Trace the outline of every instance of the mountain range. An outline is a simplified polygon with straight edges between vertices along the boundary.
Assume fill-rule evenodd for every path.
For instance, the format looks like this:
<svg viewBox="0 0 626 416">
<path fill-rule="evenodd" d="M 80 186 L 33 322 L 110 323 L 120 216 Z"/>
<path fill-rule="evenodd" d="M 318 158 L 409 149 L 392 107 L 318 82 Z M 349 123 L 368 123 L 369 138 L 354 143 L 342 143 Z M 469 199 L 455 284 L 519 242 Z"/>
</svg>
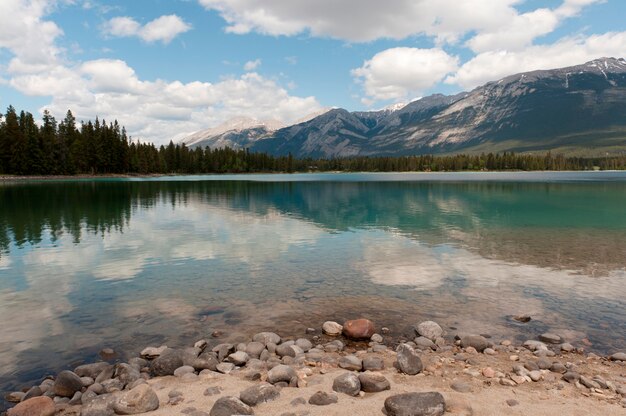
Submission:
<svg viewBox="0 0 626 416">
<path fill-rule="evenodd" d="M 237 119 L 215 128 L 196 133 L 182 140 L 187 146 L 248 148 L 252 151 L 280 155 L 292 154 L 297 157 L 395 156 L 415 154 L 440 154 L 513 151 L 518 152 L 545 152 L 549 150 L 571 155 L 602 155 L 626 152 L 626 59 L 600 58 L 581 65 L 558 69 L 534 71 L 512 75 L 476 88 L 471 91 L 448 96 L 439 94 L 428 96 L 409 103 L 377 111 L 362 111 L 352 112 L 339 108 L 328 109 L 320 114 L 312 114 L 293 125 L 285 126 L 275 121 L 262 121 L 251 119 Z"/>
</svg>

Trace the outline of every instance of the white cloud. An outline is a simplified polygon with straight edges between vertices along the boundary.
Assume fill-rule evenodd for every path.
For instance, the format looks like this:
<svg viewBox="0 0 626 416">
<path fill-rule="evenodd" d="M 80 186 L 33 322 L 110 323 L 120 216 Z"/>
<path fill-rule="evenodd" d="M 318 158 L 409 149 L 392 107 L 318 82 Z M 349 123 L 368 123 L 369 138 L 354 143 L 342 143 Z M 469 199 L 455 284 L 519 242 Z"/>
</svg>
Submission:
<svg viewBox="0 0 626 416">
<path fill-rule="evenodd" d="M 386 50 L 377 54 L 371 59 L 365 62 L 363 66 L 352 71 L 353 76 L 363 83 L 365 93 L 370 99 L 379 100 L 403 99 L 409 96 L 419 95 L 439 82 L 448 74 L 456 70 L 458 66 L 458 58 L 449 55 L 441 49 L 423 49 L 400 47 Z"/>
<path fill-rule="evenodd" d="M 250 72 L 248 71 L 253 71 L 257 69 L 261 64 L 262 63 L 261 59 L 257 59 L 255 60 L 246 62 L 244 65 L 244 70 Z"/>
<path fill-rule="evenodd" d="M 131 17 L 116 17 L 111 19 L 102 26 L 103 34 L 116 37 L 127 37 L 136 36 L 147 42 L 154 42 L 159 41 L 165 44 L 169 43 L 177 36 L 188 31 L 192 28 L 190 24 L 186 23 L 183 19 L 176 15 L 164 15 L 147 23 L 143 26 Z"/>
<path fill-rule="evenodd" d="M 450 84 L 455 84 L 467 89 L 516 73 L 542 69 L 549 69 L 577 65 L 601 57 L 626 57 L 626 32 L 614 32 L 598 35 L 594 35 L 587 37 L 572 37 L 564 38 L 552 44 L 530 46 L 518 51 L 497 50 L 480 53 L 462 65 L 458 71 L 445 80 Z"/>
</svg>

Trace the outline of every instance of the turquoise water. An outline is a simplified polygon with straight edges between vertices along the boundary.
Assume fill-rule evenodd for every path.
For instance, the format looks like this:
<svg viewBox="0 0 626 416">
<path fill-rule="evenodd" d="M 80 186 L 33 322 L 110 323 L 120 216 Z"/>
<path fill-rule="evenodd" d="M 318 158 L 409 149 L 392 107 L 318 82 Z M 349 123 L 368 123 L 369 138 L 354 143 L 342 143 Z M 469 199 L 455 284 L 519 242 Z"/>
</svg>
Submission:
<svg viewBox="0 0 626 416">
<path fill-rule="evenodd" d="M 150 344 L 186 345 L 219 329 L 225 335 L 215 342 L 243 340 L 259 330 L 270 329 L 285 334 L 302 334 L 307 326 L 320 327 L 322 322 L 364 315 L 391 329 L 394 339 L 411 335 L 411 325 L 432 318 L 444 326 L 522 341 L 550 329 L 576 345 L 604 353 L 626 349 L 626 173 L 345 174 L 218 176 L 83 180 L 0 184 L 0 380 L 0 390 L 7 390 L 95 357 L 103 347 L 113 347 L 123 358 Z M 510 316 L 525 313 L 534 316 L 530 324 L 518 324 Z"/>
</svg>

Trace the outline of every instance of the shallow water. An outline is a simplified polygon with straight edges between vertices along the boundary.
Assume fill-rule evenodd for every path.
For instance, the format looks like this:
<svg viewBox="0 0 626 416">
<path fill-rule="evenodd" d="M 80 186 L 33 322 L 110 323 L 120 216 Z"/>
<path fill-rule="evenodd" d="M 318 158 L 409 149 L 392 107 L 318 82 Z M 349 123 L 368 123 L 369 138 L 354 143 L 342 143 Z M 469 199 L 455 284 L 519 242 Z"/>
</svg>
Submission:
<svg viewBox="0 0 626 416">
<path fill-rule="evenodd" d="M 185 345 L 220 329 L 225 335 L 219 341 L 244 339 L 261 329 L 287 334 L 301 334 L 307 326 L 364 315 L 391 329 L 394 337 L 409 336 L 412 324 L 431 318 L 458 331 L 488 333 L 521 341 L 550 329 L 574 343 L 603 353 L 626 349 L 626 173 L 595 173 L 396 174 L 339 174 L 216 176 L 9 183 L 0 186 L 0 390 L 12 389 L 85 360 L 94 360 L 102 347 L 112 347 L 124 357 L 150 344 Z M 529 324 L 519 324 L 510 318 L 523 312 L 534 316 Z"/>
</svg>

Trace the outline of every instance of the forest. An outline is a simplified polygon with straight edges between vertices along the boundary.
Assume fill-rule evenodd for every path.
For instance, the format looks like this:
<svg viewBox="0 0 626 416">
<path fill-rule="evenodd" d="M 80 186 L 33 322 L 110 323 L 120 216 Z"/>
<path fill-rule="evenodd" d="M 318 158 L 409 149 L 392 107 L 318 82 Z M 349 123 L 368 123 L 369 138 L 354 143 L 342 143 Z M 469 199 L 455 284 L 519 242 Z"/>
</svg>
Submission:
<svg viewBox="0 0 626 416">
<path fill-rule="evenodd" d="M 292 156 L 277 156 L 227 148 L 215 149 L 189 148 L 183 144 L 171 143 L 157 147 L 153 144 L 131 139 L 117 121 L 109 122 L 98 120 L 78 123 L 69 109 L 64 119 L 58 122 L 46 109 L 39 125 L 30 112 L 18 112 L 10 105 L 5 115 L 0 114 L 0 175 L 55 175 L 158 174 L 256 173 L 287 172 L 336 171 L 356 172 L 360 171 L 383 172 L 433 171 L 572 170 L 626 170 L 626 156 L 615 156 L 600 158 L 577 158 L 554 154 L 517 154 L 513 153 L 468 155 L 462 154 L 447 156 L 422 155 L 393 157 L 355 157 L 326 159 L 296 158 Z"/>
</svg>

